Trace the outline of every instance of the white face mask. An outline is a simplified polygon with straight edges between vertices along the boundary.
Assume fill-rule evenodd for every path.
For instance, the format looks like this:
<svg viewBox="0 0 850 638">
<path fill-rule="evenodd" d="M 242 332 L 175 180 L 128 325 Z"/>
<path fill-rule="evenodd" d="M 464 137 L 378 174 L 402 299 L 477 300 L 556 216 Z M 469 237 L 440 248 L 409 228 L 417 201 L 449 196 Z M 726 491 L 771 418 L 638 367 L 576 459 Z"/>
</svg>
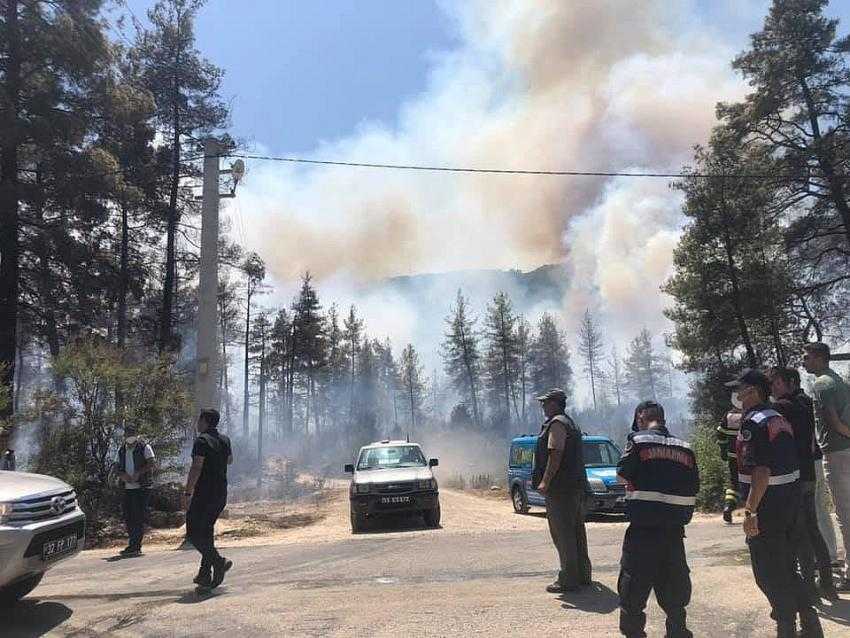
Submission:
<svg viewBox="0 0 850 638">
<path fill-rule="evenodd" d="M 740 398 L 738 391 L 732 393 L 731 398 L 731 402 L 734 407 L 739 410 L 743 409 L 743 403 Z"/>
<path fill-rule="evenodd" d="M 125 440 L 126 444 L 132 446 L 137 442 L 138 438 L 137 436 L 129 436 L 125 438 Z"/>
</svg>

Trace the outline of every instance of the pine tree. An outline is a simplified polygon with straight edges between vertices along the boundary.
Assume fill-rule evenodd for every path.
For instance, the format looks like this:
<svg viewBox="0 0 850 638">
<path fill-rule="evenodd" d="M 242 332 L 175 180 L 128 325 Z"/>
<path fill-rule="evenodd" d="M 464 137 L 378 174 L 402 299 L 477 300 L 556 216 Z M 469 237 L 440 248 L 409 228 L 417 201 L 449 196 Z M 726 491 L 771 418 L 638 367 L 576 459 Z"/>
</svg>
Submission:
<svg viewBox="0 0 850 638">
<path fill-rule="evenodd" d="M 516 334 L 517 318 L 514 314 L 510 298 L 504 292 L 499 292 L 487 307 L 483 336 L 485 355 L 484 360 L 485 382 L 493 406 L 500 406 L 498 412 L 494 411 L 493 415 L 509 432 L 511 419 L 511 409 L 518 355 Z"/>
<path fill-rule="evenodd" d="M 341 336 L 342 354 L 346 369 L 346 382 L 347 392 L 346 401 L 350 426 L 353 426 L 353 420 L 357 418 L 355 406 L 357 397 L 357 368 L 363 336 L 363 320 L 358 317 L 355 305 L 351 305 L 347 316 L 343 322 L 343 328 Z"/>
<path fill-rule="evenodd" d="M 251 253 L 242 264 L 242 269 L 245 279 L 245 296 L 246 302 L 244 342 L 243 412 L 242 435 L 247 438 L 249 430 L 250 384 L 249 380 L 250 358 L 250 336 L 252 303 L 254 296 L 262 291 L 262 283 L 265 278 L 265 265 L 261 258 L 255 253 Z"/>
<path fill-rule="evenodd" d="M 472 423 L 479 429 L 482 425 L 482 417 L 479 404 L 479 391 L 481 383 L 481 359 L 475 325 L 475 319 L 469 315 L 468 302 L 459 289 L 455 304 L 446 320 L 447 327 L 442 346 L 442 353 L 446 374 L 458 395 L 472 407 Z"/>
<path fill-rule="evenodd" d="M 269 379 L 268 361 L 270 332 L 271 328 L 268 312 L 260 312 L 253 321 L 251 328 L 251 339 L 249 345 L 249 351 L 252 355 L 255 380 L 258 387 L 258 412 L 257 439 L 258 469 L 257 486 L 260 488 L 263 470 L 263 448 L 265 429 L 267 405 L 267 394 L 266 390 Z"/>
<path fill-rule="evenodd" d="M 579 352 L 584 362 L 584 370 L 591 384 L 591 388 L 594 410 L 598 409 L 597 385 L 602 372 L 602 360 L 604 348 L 602 333 L 589 309 L 587 309 L 579 329 Z"/>
<path fill-rule="evenodd" d="M 317 413 L 317 391 L 319 379 L 327 360 L 325 323 L 317 293 L 312 284 L 311 274 L 305 273 L 299 295 L 292 308 L 293 320 L 293 371 L 301 377 L 306 401 L 306 410 L 304 424 L 305 433 L 309 432 L 311 416 L 314 424 L 314 430 L 317 434 L 320 427 L 320 418 Z M 290 396 L 289 410 L 291 415 L 292 396 Z"/>
<path fill-rule="evenodd" d="M 536 396 L 552 388 L 561 388 L 567 395 L 568 403 L 572 393 L 572 370 L 570 362 L 570 352 L 564 334 L 558 328 L 554 317 L 548 313 L 544 313 L 538 322 L 536 339 L 532 342 L 531 359 L 531 374 L 532 390 Z"/>
<path fill-rule="evenodd" d="M 528 422 L 528 407 L 529 389 L 531 381 L 533 337 L 531 326 L 524 317 L 520 317 L 517 323 L 516 334 L 516 360 L 514 374 L 515 384 L 514 401 L 515 411 L 518 416 L 518 420 L 524 429 Z"/>
<path fill-rule="evenodd" d="M 662 359 L 654 350 L 650 333 L 645 327 L 630 343 L 625 362 L 624 377 L 625 386 L 636 400 L 657 399 L 665 377 L 665 369 Z"/>
<path fill-rule="evenodd" d="M 270 331 L 268 363 L 270 378 L 276 386 L 276 429 L 279 437 L 292 433 L 292 422 L 285 419 L 285 407 L 289 393 L 289 383 L 291 378 L 289 373 L 290 357 L 290 352 L 292 348 L 292 323 L 288 312 L 284 309 L 279 309 L 276 315 Z"/>
<path fill-rule="evenodd" d="M 409 431 L 414 432 L 421 423 L 422 406 L 426 392 L 426 384 L 424 378 L 423 367 L 420 362 L 419 355 L 412 344 L 408 344 L 402 352 L 399 364 L 400 370 L 400 389 L 403 395 L 409 418 Z"/>
<path fill-rule="evenodd" d="M 39 163 L 42 158 L 50 158 L 52 166 L 62 170 L 49 173 L 50 180 L 70 191 L 82 192 L 92 187 L 92 176 L 101 174 L 105 168 L 98 158 L 81 152 L 95 121 L 91 97 L 97 95 L 98 82 L 108 67 L 109 48 L 99 13 L 103 2 L 92 0 L 82 3 L 76 0 L 5 0 L 0 17 L 0 182 L 0 306 L 0 392 L 8 397 L 0 408 L 0 420 L 8 418 L 15 403 L 13 395 L 20 312 L 22 263 L 31 257 L 25 237 L 39 221 L 31 218 L 27 210 L 45 194 L 39 179 Z M 73 217 L 85 211 L 66 210 Z M 63 230 L 72 239 L 70 223 Z M 99 183 L 93 192 L 102 190 Z"/>
<path fill-rule="evenodd" d="M 156 105 L 155 118 L 164 143 L 163 151 L 171 160 L 165 213 L 166 249 L 158 345 L 161 352 L 173 348 L 174 299 L 177 258 L 176 238 L 181 217 L 192 204 L 191 200 L 181 201 L 181 178 L 196 171 L 190 164 L 187 149 L 196 154 L 199 140 L 226 125 L 228 111 L 218 94 L 223 73 L 220 69 L 204 59 L 195 47 L 194 22 L 205 0 L 160 0 L 148 12 L 149 27 L 137 22 L 137 40 L 131 54 L 131 60 L 142 83 L 154 98 Z"/>
<path fill-rule="evenodd" d="M 608 362 L 608 375 L 610 382 L 610 387 L 616 401 L 617 407 L 620 407 L 622 402 L 623 380 L 622 362 L 616 344 L 612 346 Z"/>
<path fill-rule="evenodd" d="M 221 359 L 219 389 L 224 409 L 224 423 L 228 432 L 233 426 L 231 411 L 231 400 L 229 378 L 230 359 L 228 353 L 228 347 L 238 343 L 238 333 L 237 322 L 239 318 L 238 291 L 236 283 L 231 281 L 227 273 L 223 272 L 219 280 L 217 298 L 218 320 L 218 329 L 221 346 Z"/>
</svg>

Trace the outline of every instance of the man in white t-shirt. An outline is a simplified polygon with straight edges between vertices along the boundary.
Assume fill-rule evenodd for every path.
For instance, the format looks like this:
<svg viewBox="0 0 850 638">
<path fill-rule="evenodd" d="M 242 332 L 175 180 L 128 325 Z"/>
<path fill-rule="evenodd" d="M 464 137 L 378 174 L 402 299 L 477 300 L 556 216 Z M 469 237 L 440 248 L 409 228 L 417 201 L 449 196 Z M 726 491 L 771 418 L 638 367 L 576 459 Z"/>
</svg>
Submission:
<svg viewBox="0 0 850 638">
<path fill-rule="evenodd" d="M 116 469 L 124 488 L 123 511 L 129 539 L 128 546 L 120 552 L 122 556 L 140 556 L 143 536 L 149 490 L 152 484 L 152 477 L 155 464 L 155 457 L 151 446 L 139 437 L 137 428 L 131 424 L 124 427 L 125 433 L 124 444 L 119 448 Z"/>
</svg>

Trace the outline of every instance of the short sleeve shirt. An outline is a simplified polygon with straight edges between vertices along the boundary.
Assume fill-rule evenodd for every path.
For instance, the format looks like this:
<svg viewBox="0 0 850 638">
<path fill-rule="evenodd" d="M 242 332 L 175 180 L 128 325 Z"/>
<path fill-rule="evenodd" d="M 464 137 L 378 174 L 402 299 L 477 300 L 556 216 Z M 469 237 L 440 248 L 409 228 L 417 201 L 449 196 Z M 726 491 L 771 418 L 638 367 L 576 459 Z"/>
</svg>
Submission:
<svg viewBox="0 0 850 638">
<path fill-rule="evenodd" d="M 828 369 L 816 378 L 813 388 L 813 394 L 818 442 L 823 452 L 832 452 L 850 449 L 850 437 L 846 437 L 830 428 L 825 418 L 825 410 L 829 408 L 833 409 L 843 423 L 850 425 L 850 387 L 834 370 Z"/>
<path fill-rule="evenodd" d="M 565 424 L 558 420 L 552 420 L 550 424 L 549 434 L 547 447 L 550 450 L 564 451 L 566 447 L 567 437 L 567 430 Z"/>
<path fill-rule="evenodd" d="M 131 475 L 136 472 L 134 457 L 132 448 L 127 448 L 125 458 L 125 469 L 126 473 Z M 145 459 L 149 461 L 155 458 L 154 452 L 152 448 L 149 444 L 145 444 L 143 453 Z M 126 482 L 124 486 L 127 489 L 140 489 L 142 485 L 138 482 Z"/>
<path fill-rule="evenodd" d="M 218 498 L 225 496 L 227 491 L 227 462 L 232 453 L 230 441 L 227 437 L 212 430 L 207 430 L 206 432 L 198 436 L 193 444 L 192 457 L 204 457 L 204 463 L 202 467 L 201 474 L 195 487 L 195 493 Z"/>
</svg>

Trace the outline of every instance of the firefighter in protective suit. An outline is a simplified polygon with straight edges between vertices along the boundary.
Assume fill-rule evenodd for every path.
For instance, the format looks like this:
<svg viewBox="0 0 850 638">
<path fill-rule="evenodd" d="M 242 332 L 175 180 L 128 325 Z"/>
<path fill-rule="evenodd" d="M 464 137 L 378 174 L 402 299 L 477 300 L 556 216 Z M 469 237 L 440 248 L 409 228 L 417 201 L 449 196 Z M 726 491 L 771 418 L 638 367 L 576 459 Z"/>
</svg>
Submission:
<svg viewBox="0 0 850 638">
<path fill-rule="evenodd" d="M 618 464 L 617 474 L 626 484 L 626 509 L 629 525 L 624 538 L 618 587 L 620 612 L 620 632 L 629 638 L 645 638 L 646 615 L 644 611 L 650 592 L 654 589 L 658 603 L 666 614 L 666 638 L 693 638 L 686 625 L 686 607 L 690 601 L 691 584 L 684 546 L 684 528 L 691 520 L 699 486 L 699 477 L 695 456 L 688 443 L 673 436 L 666 428 L 663 407 L 654 401 L 646 401 L 639 404 L 624 453 Z"/>
<path fill-rule="evenodd" d="M 724 497 L 723 520 L 727 523 L 732 523 L 732 514 L 740 500 L 740 490 L 738 480 L 738 474 L 736 452 L 736 441 L 740 427 L 741 419 L 740 409 L 736 406 L 734 410 L 728 412 L 723 421 L 716 429 L 717 442 L 720 448 L 721 457 L 728 465 L 730 487 L 726 489 Z"/>
</svg>

